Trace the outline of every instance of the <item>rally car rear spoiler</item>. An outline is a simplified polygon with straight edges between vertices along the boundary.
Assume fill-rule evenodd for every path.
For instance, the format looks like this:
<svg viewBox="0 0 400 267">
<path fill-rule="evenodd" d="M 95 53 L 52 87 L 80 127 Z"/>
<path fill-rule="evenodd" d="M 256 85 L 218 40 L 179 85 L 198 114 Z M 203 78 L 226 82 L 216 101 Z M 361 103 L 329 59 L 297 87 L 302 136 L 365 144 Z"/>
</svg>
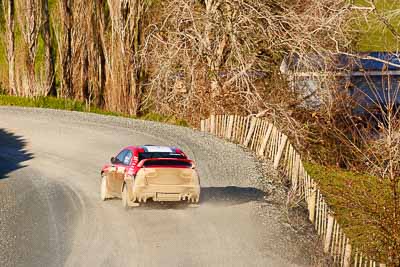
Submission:
<svg viewBox="0 0 400 267">
<path fill-rule="evenodd" d="M 194 168 L 194 165 L 192 160 L 185 159 L 169 158 L 152 158 L 148 159 L 144 159 L 142 160 L 138 163 L 137 167 L 142 168 L 171 168 Z"/>
</svg>

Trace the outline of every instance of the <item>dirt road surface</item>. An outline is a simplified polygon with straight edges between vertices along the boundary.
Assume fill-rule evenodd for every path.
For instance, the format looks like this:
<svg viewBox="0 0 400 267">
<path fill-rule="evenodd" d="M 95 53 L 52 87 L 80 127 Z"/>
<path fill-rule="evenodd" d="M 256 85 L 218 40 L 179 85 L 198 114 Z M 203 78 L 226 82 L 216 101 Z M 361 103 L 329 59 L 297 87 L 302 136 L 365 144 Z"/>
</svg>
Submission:
<svg viewBox="0 0 400 267">
<path fill-rule="evenodd" d="M 266 193 L 256 186 L 256 180 L 264 179 L 256 160 L 248 153 L 236 146 L 190 129 L 152 122 L 64 111 L 0 107 L 0 266 L 310 266 L 311 258 L 277 218 L 280 211 L 272 205 L 260 217 L 258 208 L 264 204 Z M 197 164 L 201 179 L 202 189 L 201 205 L 197 208 L 189 208 L 185 205 L 149 203 L 129 210 L 123 210 L 120 200 L 101 201 L 99 193 L 100 185 L 100 169 L 119 149 L 127 145 L 149 144 L 173 145 L 181 147 Z"/>
</svg>

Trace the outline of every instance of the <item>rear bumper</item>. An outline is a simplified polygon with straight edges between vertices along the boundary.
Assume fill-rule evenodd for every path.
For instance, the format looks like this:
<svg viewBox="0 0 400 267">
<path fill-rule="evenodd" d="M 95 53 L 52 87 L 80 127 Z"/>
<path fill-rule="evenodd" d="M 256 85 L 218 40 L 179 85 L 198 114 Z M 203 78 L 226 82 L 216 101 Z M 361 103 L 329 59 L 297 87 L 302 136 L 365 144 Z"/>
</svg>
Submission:
<svg viewBox="0 0 400 267">
<path fill-rule="evenodd" d="M 132 201 L 145 202 L 149 199 L 151 199 L 154 201 L 186 201 L 196 203 L 199 201 L 200 193 L 200 187 L 191 185 L 148 185 L 146 186 L 133 186 L 131 197 L 132 197 Z"/>
</svg>

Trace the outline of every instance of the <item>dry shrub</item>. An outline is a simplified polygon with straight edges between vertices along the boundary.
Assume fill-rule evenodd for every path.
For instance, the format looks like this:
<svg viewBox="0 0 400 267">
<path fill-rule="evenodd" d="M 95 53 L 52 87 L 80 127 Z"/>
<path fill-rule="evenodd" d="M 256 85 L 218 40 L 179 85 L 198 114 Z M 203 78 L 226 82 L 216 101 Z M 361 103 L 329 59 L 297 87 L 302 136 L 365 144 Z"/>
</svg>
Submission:
<svg viewBox="0 0 400 267">
<path fill-rule="evenodd" d="M 151 41 L 151 52 L 152 72 L 148 92 L 151 96 L 149 104 L 159 112 L 179 114 L 196 123 L 200 116 L 207 116 L 211 113 L 228 113 L 274 115 L 274 120 L 280 121 L 279 116 L 290 118 L 290 110 L 286 113 L 287 107 L 294 104 L 294 97 L 284 98 L 291 94 L 286 89 L 286 82 L 279 74 L 279 65 L 286 54 L 296 52 L 302 55 L 315 51 L 319 53 L 338 48 L 342 48 L 348 44 L 346 34 L 341 31 L 341 25 L 347 23 L 348 10 L 345 1 L 279 1 L 212 0 L 206 1 L 190 1 L 175 0 L 164 2 L 161 6 L 163 15 L 154 25 Z M 330 27 L 333 20 L 337 23 L 337 28 Z"/>
</svg>

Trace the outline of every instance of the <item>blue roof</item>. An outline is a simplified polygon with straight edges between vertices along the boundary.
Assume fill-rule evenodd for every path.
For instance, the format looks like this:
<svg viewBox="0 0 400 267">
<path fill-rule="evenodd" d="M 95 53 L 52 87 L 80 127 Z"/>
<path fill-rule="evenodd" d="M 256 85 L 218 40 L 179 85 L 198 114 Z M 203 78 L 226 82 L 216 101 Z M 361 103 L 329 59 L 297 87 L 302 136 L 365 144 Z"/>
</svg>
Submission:
<svg viewBox="0 0 400 267">
<path fill-rule="evenodd" d="M 393 71 L 400 70 L 400 55 L 398 54 L 386 52 L 373 52 L 369 53 L 360 53 L 356 55 L 358 57 L 354 57 L 346 56 L 350 62 L 353 71 L 359 71 L 363 70 L 368 71 L 395 70 Z M 387 63 L 381 62 L 384 61 L 395 64 L 399 66 L 395 66 Z"/>
<path fill-rule="evenodd" d="M 290 70 L 300 71 L 309 71 L 306 66 L 310 66 L 312 70 L 325 71 L 388 71 L 386 70 L 395 71 L 400 71 L 400 54 L 392 52 L 370 52 L 368 53 L 355 53 L 354 56 L 346 54 L 336 54 L 332 56 L 329 56 L 329 61 L 324 55 L 310 54 L 301 56 L 294 54 L 286 59 L 286 63 Z"/>
</svg>

